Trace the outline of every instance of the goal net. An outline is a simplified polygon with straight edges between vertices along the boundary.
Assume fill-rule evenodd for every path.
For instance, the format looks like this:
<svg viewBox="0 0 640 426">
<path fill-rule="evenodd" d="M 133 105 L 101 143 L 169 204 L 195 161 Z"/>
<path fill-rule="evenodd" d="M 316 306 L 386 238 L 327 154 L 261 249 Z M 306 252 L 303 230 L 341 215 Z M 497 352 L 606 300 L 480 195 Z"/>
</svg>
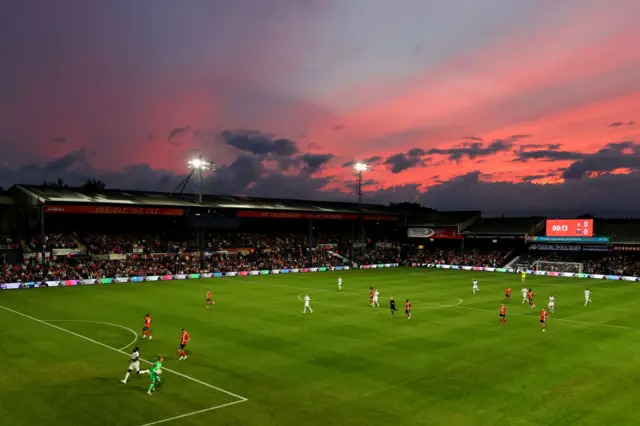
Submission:
<svg viewBox="0 0 640 426">
<path fill-rule="evenodd" d="M 583 264 L 576 262 L 567 262 L 547 261 L 543 261 L 539 260 L 533 264 L 536 271 L 561 272 L 583 274 Z"/>
</svg>

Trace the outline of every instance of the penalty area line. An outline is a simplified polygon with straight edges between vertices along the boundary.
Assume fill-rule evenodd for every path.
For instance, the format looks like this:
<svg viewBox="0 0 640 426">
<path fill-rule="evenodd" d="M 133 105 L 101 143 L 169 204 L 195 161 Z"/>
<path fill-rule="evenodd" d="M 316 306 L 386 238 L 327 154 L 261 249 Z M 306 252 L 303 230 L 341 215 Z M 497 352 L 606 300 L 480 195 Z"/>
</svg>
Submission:
<svg viewBox="0 0 640 426">
<path fill-rule="evenodd" d="M 203 412 L 210 411 L 239 403 L 249 401 L 244 397 L 202 381 L 168 368 L 162 368 L 164 370 L 186 379 L 237 399 L 230 403 L 219 405 L 205 409 L 162 420 L 153 423 L 149 423 L 145 426 L 167 422 L 171 420 L 178 419 L 197 414 Z M 23 313 L 0 304 L 0 308 L 4 310 L 47 326 L 72 335 L 123 355 L 130 356 L 130 353 L 124 351 L 110 346 L 96 340 L 56 325 Z M 140 358 L 140 360 L 148 364 L 154 364 L 150 361 Z"/>
<path fill-rule="evenodd" d="M 168 418 L 153 422 L 142 425 L 140 426 L 150 426 L 160 424 L 171 421 L 181 419 L 195 415 L 223 408 L 245 402 L 248 400 L 246 399 L 237 400 L 229 403 L 219 405 L 204 409 L 192 412 L 186 413 L 181 415 Z"/>
</svg>

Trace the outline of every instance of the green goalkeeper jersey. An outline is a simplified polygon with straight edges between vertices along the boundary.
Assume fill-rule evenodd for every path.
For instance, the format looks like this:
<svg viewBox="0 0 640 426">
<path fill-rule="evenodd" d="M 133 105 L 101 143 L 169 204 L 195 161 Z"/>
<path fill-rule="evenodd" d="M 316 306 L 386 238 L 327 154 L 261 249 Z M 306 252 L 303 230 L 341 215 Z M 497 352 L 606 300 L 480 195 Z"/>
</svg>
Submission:
<svg viewBox="0 0 640 426">
<path fill-rule="evenodd" d="M 161 369 L 163 364 L 159 361 L 157 361 L 153 363 L 152 370 L 155 374 L 156 371 Z"/>
</svg>

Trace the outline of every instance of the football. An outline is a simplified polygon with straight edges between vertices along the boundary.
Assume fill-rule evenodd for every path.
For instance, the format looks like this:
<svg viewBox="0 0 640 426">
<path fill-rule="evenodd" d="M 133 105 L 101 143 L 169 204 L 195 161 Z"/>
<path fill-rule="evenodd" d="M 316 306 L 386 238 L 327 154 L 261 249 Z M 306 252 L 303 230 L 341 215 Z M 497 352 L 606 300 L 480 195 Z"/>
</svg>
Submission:
<svg viewBox="0 0 640 426">
<path fill-rule="evenodd" d="M 154 372 L 157 374 L 162 374 L 162 370 L 160 369 L 158 369 Z"/>
</svg>

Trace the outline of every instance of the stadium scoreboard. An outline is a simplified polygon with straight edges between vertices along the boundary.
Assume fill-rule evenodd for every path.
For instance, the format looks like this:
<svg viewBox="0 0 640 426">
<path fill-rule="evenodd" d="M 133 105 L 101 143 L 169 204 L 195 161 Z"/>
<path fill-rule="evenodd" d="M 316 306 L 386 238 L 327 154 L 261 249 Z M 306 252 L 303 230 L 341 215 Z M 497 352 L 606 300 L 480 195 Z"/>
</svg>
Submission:
<svg viewBox="0 0 640 426">
<path fill-rule="evenodd" d="M 546 237 L 592 237 L 594 232 L 593 219 L 550 219 L 546 221 Z"/>
</svg>

